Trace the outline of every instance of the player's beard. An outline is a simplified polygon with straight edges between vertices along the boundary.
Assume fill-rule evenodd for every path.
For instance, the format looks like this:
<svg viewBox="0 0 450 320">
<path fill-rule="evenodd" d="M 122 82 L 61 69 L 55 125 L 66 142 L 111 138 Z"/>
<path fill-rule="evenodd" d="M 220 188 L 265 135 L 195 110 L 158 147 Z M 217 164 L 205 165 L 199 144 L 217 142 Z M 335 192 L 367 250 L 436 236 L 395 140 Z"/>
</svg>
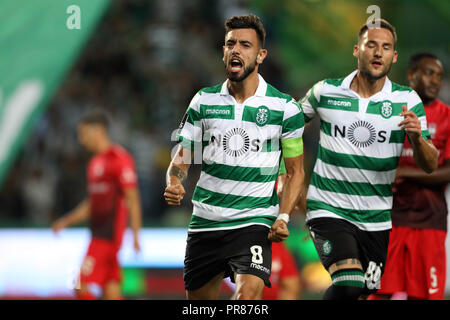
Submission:
<svg viewBox="0 0 450 320">
<path fill-rule="evenodd" d="M 243 68 L 244 67 L 243 73 L 239 76 L 238 74 L 231 72 L 230 71 L 228 67 L 230 65 L 226 64 L 225 66 L 227 77 L 230 81 L 236 82 L 240 82 L 244 80 L 255 70 L 257 63 L 256 58 L 250 65 L 246 66 L 244 64 Z"/>
<path fill-rule="evenodd" d="M 392 65 L 392 61 L 388 64 L 384 64 L 384 68 L 382 69 L 380 73 L 375 74 L 370 70 L 369 66 L 371 62 L 369 60 L 367 63 L 365 62 L 361 64 L 360 73 L 364 75 L 369 81 L 376 81 L 384 77 L 390 72 Z"/>
</svg>

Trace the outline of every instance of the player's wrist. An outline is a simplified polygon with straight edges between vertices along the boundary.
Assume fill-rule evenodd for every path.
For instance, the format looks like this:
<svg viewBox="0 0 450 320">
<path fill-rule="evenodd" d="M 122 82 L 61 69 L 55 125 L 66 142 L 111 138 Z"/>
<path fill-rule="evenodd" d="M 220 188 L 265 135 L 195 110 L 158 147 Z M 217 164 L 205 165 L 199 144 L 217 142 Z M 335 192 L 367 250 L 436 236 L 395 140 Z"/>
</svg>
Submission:
<svg viewBox="0 0 450 320">
<path fill-rule="evenodd" d="M 276 220 L 282 220 L 287 224 L 289 221 L 289 214 L 287 213 L 280 213 L 277 218 Z"/>
<path fill-rule="evenodd" d="M 181 185 L 182 187 L 182 183 L 178 178 L 174 178 L 168 181 L 167 182 L 166 187 L 170 187 L 179 186 Z"/>
</svg>

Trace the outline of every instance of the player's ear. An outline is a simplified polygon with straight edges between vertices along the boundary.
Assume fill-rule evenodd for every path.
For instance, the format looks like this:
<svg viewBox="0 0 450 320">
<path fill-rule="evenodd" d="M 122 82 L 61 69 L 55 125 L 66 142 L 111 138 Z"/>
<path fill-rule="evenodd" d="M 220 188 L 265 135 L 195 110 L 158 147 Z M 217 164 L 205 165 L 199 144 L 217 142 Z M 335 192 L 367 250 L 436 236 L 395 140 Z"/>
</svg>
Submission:
<svg viewBox="0 0 450 320">
<path fill-rule="evenodd" d="M 258 64 L 262 64 L 262 63 L 266 57 L 267 55 L 267 50 L 265 49 L 260 49 L 257 56 L 257 62 Z"/>
<path fill-rule="evenodd" d="M 395 50 L 394 50 L 393 63 L 396 63 L 398 58 L 398 52 Z"/>
<path fill-rule="evenodd" d="M 359 46 L 357 43 L 355 46 L 354 44 L 353 52 L 353 56 L 356 58 L 358 58 Z"/>
</svg>

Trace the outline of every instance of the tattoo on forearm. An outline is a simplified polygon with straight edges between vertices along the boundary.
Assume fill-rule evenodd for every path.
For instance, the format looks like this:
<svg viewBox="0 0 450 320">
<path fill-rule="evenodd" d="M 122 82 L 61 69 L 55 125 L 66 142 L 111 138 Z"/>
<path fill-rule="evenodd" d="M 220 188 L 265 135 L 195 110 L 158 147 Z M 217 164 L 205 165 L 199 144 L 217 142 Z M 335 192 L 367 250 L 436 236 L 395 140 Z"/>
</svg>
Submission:
<svg viewBox="0 0 450 320">
<path fill-rule="evenodd" d="M 169 171 L 169 175 L 177 177 L 180 181 L 184 181 L 186 179 L 187 175 L 183 170 L 178 167 L 174 166 L 172 166 Z"/>
</svg>

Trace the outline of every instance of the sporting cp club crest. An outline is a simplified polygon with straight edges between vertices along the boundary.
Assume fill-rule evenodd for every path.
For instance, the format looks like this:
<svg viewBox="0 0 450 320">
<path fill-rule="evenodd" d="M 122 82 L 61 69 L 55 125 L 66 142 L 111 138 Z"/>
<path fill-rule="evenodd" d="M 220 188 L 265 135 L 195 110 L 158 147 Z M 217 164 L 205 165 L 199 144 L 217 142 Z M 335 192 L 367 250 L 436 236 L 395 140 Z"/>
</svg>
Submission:
<svg viewBox="0 0 450 320">
<path fill-rule="evenodd" d="M 387 101 L 385 103 L 384 101 L 381 107 L 381 113 L 384 118 L 390 118 L 393 112 L 393 110 L 391 102 Z"/>
<path fill-rule="evenodd" d="M 261 106 L 257 109 L 256 118 L 256 124 L 259 126 L 263 126 L 268 122 L 270 113 L 269 114 L 269 109 L 265 106 Z"/>
<path fill-rule="evenodd" d="M 325 240 L 327 241 L 323 242 L 322 247 L 322 251 L 324 255 L 329 255 L 331 253 L 332 249 L 332 245 L 330 241 L 329 240 Z"/>
</svg>

